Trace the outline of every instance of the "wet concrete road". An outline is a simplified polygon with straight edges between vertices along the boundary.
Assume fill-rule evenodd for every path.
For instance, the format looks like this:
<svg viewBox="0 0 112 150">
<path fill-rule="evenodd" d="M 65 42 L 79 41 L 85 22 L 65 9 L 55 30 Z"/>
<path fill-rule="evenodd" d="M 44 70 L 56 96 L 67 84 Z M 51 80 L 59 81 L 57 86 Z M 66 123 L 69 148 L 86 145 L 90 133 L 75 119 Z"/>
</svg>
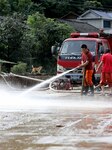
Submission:
<svg viewBox="0 0 112 150">
<path fill-rule="evenodd" d="M 9 98 L 2 98 L 0 109 L 0 150 L 112 150 L 112 97 L 100 97 L 96 96 L 93 98 L 83 98 L 77 94 L 71 93 L 53 93 L 46 91 L 48 92 L 36 92 L 30 95 L 26 98 L 17 99 L 17 95 Z"/>
</svg>

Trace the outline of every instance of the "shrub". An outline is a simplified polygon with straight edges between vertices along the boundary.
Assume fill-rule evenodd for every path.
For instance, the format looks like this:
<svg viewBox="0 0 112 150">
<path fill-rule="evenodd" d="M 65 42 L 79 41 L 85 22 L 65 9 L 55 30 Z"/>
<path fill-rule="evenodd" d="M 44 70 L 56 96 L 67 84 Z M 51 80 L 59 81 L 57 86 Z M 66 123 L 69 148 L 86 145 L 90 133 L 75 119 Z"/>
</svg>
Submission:
<svg viewBox="0 0 112 150">
<path fill-rule="evenodd" d="M 20 62 L 16 65 L 14 65 L 11 69 L 12 74 L 13 73 L 20 74 L 25 74 L 26 73 L 27 65 L 26 63 Z"/>
</svg>

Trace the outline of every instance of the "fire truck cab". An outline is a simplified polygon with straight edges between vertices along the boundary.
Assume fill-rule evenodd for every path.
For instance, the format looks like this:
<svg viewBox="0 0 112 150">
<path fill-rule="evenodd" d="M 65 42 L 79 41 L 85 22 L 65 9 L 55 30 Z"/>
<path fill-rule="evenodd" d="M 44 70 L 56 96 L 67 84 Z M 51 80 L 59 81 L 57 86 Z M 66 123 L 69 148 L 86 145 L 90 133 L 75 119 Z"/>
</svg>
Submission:
<svg viewBox="0 0 112 150">
<path fill-rule="evenodd" d="M 71 33 L 71 34 L 70 38 L 65 39 L 62 44 L 60 48 L 58 47 L 56 48 L 55 46 L 55 51 L 56 49 L 58 50 L 57 63 L 57 73 L 61 73 L 67 70 L 68 70 L 72 69 L 78 66 L 81 62 L 81 46 L 82 44 L 86 44 L 88 48 L 91 52 L 93 54 L 94 60 L 95 65 L 93 66 L 97 67 L 98 63 L 99 64 L 101 56 L 107 48 L 112 50 L 112 35 L 110 34 L 102 33 L 98 33 L 94 32 L 92 33 Z M 81 82 L 82 80 L 82 69 L 78 69 L 77 71 L 73 71 L 69 73 L 62 77 L 65 78 L 69 78 L 76 82 Z M 99 81 L 100 79 L 100 72 L 102 71 L 99 71 L 95 76 L 96 80 Z M 52 48 L 52 52 L 54 53 L 54 48 Z"/>
</svg>

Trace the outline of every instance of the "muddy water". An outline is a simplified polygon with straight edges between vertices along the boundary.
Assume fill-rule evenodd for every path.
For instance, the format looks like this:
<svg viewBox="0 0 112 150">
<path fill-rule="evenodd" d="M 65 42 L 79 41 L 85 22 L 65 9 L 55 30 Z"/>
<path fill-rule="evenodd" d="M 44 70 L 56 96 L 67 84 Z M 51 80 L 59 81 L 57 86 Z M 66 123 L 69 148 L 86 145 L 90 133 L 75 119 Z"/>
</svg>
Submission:
<svg viewBox="0 0 112 150">
<path fill-rule="evenodd" d="M 94 98 L 88 97 L 82 97 L 78 94 L 72 93 L 56 93 L 49 91 L 38 91 L 32 92 L 28 95 L 24 97 L 19 96 L 20 91 L 10 92 L 5 91 L 3 94 L 3 90 L 1 93 L 2 97 L 0 100 L 0 150 L 112 150 L 112 97 L 101 97 L 96 94 Z"/>
</svg>

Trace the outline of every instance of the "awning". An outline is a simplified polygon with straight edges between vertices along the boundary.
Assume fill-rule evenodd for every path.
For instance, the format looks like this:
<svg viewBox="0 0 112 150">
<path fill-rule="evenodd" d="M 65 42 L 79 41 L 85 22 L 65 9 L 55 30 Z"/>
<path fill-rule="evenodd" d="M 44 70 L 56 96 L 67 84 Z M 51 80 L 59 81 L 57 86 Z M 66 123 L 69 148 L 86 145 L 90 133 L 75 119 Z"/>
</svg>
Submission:
<svg viewBox="0 0 112 150">
<path fill-rule="evenodd" d="M 2 60 L 0 58 L 0 62 L 1 64 L 4 63 L 12 64 L 16 64 L 18 63 L 8 61 Z"/>
</svg>

